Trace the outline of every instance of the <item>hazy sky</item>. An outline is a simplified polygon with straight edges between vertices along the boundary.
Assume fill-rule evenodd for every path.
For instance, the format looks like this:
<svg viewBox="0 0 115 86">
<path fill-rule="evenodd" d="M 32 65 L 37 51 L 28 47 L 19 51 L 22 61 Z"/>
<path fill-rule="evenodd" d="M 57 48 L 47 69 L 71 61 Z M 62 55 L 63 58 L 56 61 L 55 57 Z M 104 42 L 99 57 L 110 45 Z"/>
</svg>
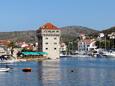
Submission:
<svg viewBox="0 0 115 86">
<path fill-rule="evenodd" d="M 35 30 L 39 28 L 39 26 L 40 26 L 47 22 L 51 22 L 55 24 L 56 26 L 60 27 L 72 25 L 77 25 L 89 27 L 94 29 L 101 30 L 106 29 L 110 27 L 115 26 L 115 0 L 0 0 L 0 32 L 3 31 L 11 31 L 30 30 Z"/>
</svg>

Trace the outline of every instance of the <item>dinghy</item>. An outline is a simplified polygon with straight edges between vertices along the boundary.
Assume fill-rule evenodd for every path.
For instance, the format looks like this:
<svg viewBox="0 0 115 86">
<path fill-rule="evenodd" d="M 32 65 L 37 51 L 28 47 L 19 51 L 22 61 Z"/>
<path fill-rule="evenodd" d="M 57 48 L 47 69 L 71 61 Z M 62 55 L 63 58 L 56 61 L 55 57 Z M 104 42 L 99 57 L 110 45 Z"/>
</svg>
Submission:
<svg viewBox="0 0 115 86">
<path fill-rule="evenodd" d="M 30 68 L 23 68 L 22 71 L 25 72 L 31 72 L 33 70 Z"/>
<path fill-rule="evenodd" d="M 0 68 L 0 72 L 6 72 L 10 71 L 10 68 Z"/>
</svg>

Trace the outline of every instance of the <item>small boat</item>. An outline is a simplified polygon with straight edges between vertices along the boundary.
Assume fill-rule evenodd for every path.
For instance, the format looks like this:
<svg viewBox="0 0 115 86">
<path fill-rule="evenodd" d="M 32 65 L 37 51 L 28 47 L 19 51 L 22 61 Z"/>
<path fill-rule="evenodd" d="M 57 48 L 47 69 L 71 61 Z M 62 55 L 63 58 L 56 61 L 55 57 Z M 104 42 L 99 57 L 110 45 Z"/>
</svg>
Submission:
<svg viewBox="0 0 115 86">
<path fill-rule="evenodd" d="M 25 68 L 21 70 L 24 72 L 31 72 L 33 70 L 30 68 Z"/>
<path fill-rule="evenodd" d="M 10 71 L 10 68 L 0 68 L 0 72 L 6 72 Z"/>
<path fill-rule="evenodd" d="M 71 55 L 71 57 L 79 57 L 83 58 L 88 57 L 92 57 L 88 55 L 76 54 L 78 55 Z"/>
<path fill-rule="evenodd" d="M 0 62 L 1 63 L 10 63 L 8 64 L 13 63 L 18 62 L 15 60 L 3 60 L 1 61 Z"/>
<path fill-rule="evenodd" d="M 108 51 L 110 52 L 105 51 L 104 54 L 105 55 L 111 57 L 115 57 L 115 51 Z"/>
<path fill-rule="evenodd" d="M 18 61 L 18 60 L 13 58 L 12 56 L 7 55 L 3 55 L 1 56 L 0 57 L 0 63 L 14 63 Z"/>
</svg>

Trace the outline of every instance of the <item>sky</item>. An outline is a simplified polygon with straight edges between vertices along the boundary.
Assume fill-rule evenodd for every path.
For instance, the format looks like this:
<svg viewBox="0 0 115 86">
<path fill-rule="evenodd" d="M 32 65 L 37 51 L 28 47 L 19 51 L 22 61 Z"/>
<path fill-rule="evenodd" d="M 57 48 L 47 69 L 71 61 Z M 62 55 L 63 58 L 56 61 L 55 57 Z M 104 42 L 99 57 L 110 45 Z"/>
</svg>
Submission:
<svg viewBox="0 0 115 86">
<path fill-rule="evenodd" d="M 18 31 L 33 30 L 37 30 L 39 27 L 48 22 L 50 22 L 57 26 L 57 27 L 72 26 L 70 25 L 83 26 L 88 27 L 97 30 L 102 30 L 107 29 L 113 26 L 115 26 L 115 0 L 0 0 L 0 32 Z"/>
</svg>

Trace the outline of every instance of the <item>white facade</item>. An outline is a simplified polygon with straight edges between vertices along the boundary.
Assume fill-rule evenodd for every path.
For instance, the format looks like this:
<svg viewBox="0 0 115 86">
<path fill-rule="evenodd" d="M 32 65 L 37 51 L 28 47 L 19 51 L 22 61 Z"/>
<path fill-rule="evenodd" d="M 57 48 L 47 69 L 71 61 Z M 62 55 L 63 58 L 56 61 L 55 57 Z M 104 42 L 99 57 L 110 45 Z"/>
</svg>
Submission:
<svg viewBox="0 0 115 86">
<path fill-rule="evenodd" d="M 86 43 L 82 41 L 81 41 L 79 42 L 78 43 L 78 51 L 88 51 L 89 44 Z"/>
<path fill-rule="evenodd" d="M 39 31 L 37 35 L 38 37 L 38 51 L 47 52 L 48 53 L 47 57 L 52 59 L 56 59 L 59 58 L 60 52 L 59 48 L 60 50 L 60 29 L 56 28 L 55 29 L 55 25 L 54 27 L 51 23 L 49 28 L 49 26 L 47 26 L 50 24 L 45 24 L 43 27 L 42 25 L 42 27 Z M 52 25 L 52 27 L 50 26 Z"/>
<path fill-rule="evenodd" d="M 81 51 L 89 51 L 93 49 L 94 50 L 96 48 L 95 43 L 96 41 L 92 39 L 84 39 L 86 40 L 82 40 L 78 42 L 78 50 Z"/>
<path fill-rule="evenodd" d="M 5 55 L 7 55 L 7 50 L 4 46 L 0 46 L 0 56 Z"/>
<path fill-rule="evenodd" d="M 60 46 L 60 52 L 67 51 L 67 45 L 65 43 L 61 43 Z"/>
</svg>

